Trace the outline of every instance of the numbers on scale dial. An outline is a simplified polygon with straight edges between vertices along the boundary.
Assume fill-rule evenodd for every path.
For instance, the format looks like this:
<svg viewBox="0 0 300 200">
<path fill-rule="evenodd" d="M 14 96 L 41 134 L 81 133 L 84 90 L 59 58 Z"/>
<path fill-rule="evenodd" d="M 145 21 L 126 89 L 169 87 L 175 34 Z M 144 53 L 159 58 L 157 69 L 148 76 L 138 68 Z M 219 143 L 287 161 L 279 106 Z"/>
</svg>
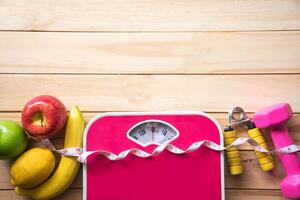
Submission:
<svg viewBox="0 0 300 200">
<path fill-rule="evenodd" d="M 129 130 L 127 134 L 128 138 L 137 143 L 143 146 L 147 146 L 151 144 L 161 145 L 162 144 L 168 143 L 176 139 L 179 135 L 179 133 L 177 129 L 170 124 L 166 122 L 158 120 L 148 120 L 139 123 L 134 126 Z"/>
<path fill-rule="evenodd" d="M 142 136 L 146 134 L 146 133 L 145 129 L 141 129 L 139 132 L 139 135 Z"/>
</svg>

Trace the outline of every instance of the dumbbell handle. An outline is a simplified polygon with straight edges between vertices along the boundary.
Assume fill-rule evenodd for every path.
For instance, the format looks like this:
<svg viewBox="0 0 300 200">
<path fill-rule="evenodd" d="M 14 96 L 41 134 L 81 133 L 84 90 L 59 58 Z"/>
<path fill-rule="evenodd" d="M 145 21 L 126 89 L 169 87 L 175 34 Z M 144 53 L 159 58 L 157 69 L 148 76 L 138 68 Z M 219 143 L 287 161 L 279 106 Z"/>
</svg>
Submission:
<svg viewBox="0 0 300 200">
<path fill-rule="evenodd" d="M 285 125 L 281 124 L 282 125 L 279 125 L 271 127 L 271 134 L 274 145 L 276 149 L 288 146 L 293 144 L 293 141 L 291 137 L 288 132 L 287 128 Z M 297 153 L 292 153 L 290 154 L 280 154 L 280 158 L 283 165 L 285 169 L 287 174 L 290 175 L 295 174 L 299 174 L 300 172 L 300 161 L 298 156 Z"/>
</svg>

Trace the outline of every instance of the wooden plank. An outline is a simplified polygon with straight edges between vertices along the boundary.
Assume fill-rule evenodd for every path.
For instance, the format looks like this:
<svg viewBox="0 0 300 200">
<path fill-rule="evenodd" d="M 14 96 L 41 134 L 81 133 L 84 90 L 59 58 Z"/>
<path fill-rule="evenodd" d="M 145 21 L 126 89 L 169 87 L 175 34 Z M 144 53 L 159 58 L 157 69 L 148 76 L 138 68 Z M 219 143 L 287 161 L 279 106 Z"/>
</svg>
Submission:
<svg viewBox="0 0 300 200">
<path fill-rule="evenodd" d="M 291 30 L 300 29 L 300 6 L 298 1 L 292 0 L 282 1 L 278 0 L 258 1 L 260 0 L 248 1 L 237 1 L 233 0 L 223 1 L 213 0 L 215 1 L 194 0 L 188 1 L 172 0 L 174 1 L 166 0 L 161 1 L 155 0 L 149 0 L 143 1 L 135 0 L 123 1 L 113 0 L 109 1 L 101 0 L 89 0 L 84 3 L 78 0 L 74 1 L 70 4 L 67 0 L 60 1 L 53 3 L 35 0 L 25 1 L 1 1 L 0 6 L 0 30 L 26 30 L 59 31 L 214 31 L 255 30 Z"/>
<path fill-rule="evenodd" d="M 184 76 L 172 75 L 126 75 L 122 76 L 112 75 L 79 75 L 75 76 L 65 75 L 20 75 L 2 74 L 0 77 L 1 82 L 0 91 L 2 91 L 0 102 L 0 111 L 20 111 L 25 103 L 33 97 L 42 94 L 48 94 L 56 96 L 63 101 L 69 109 L 73 104 L 78 104 L 83 111 L 153 111 L 176 110 L 200 110 L 210 112 L 226 112 L 234 106 L 239 105 L 249 112 L 253 112 L 269 104 L 281 102 L 290 102 L 295 112 L 300 112 L 300 95 L 298 95 L 300 84 L 300 75 L 262 75 L 258 76 L 250 75 L 188 75 Z"/>
<path fill-rule="evenodd" d="M 285 177 L 285 173 L 279 160 L 276 156 L 274 156 L 275 164 L 276 168 L 271 172 L 263 172 L 258 164 L 257 160 L 253 151 L 242 151 L 240 153 L 244 169 L 244 173 L 239 176 L 233 176 L 229 174 L 227 168 L 227 164 L 225 164 L 225 182 L 226 188 L 233 189 L 279 189 L 279 185 L 281 180 Z M 0 190 L 9 189 L 13 189 L 13 187 L 10 183 L 10 176 L 9 174 L 10 162 L 6 161 L 0 161 L 0 173 L 1 177 L 0 182 Z M 82 170 L 81 170 L 73 184 L 69 187 L 74 188 L 82 188 Z"/>
<path fill-rule="evenodd" d="M 252 149 L 249 145 L 244 145 L 240 148 L 244 151 L 241 151 L 241 158 L 243 162 L 244 169 L 244 173 L 240 176 L 233 176 L 229 175 L 225 163 L 225 172 L 226 188 L 255 189 L 279 189 L 279 185 L 280 181 L 284 176 L 284 171 L 280 162 L 276 156 L 274 156 L 276 169 L 271 173 L 265 172 L 261 170 L 253 151 L 248 151 Z M 10 163 L 6 161 L 0 161 L 0 190 L 7 189 L 12 189 L 12 188 L 9 182 L 9 167 Z M 299 134 L 300 124 L 300 115 L 296 115 L 295 117 L 291 119 L 288 123 L 288 128 L 292 136 L 295 140 L 295 144 L 300 144 L 300 138 Z M 0 120 L 5 119 L 20 121 L 20 113 L 0 113 Z M 224 127 L 226 123 L 226 118 L 227 114 L 223 113 L 209 113 L 217 119 L 220 124 Z M 82 187 L 82 172 L 80 172 L 77 178 L 71 187 L 72 188 L 78 188 Z M 58 149 L 63 148 L 63 137 L 61 136 L 51 140 Z M 84 113 L 84 116 L 88 122 L 92 117 L 96 115 L 95 113 Z M 238 136 L 246 137 L 246 129 L 239 129 Z M 268 140 L 270 144 L 271 142 L 269 134 L 265 134 L 265 136 Z M 30 141 L 31 146 L 36 146 L 33 141 Z"/>
<path fill-rule="evenodd" d="M 258 199 L 261 200 L 282 200 L 286 199 L 284 198 L 279 190 L 241 190 L 231 189 L 225 191 L 226 199 L 227 200 L 241 200 L 239 199 L 248 200 Z M 82 198 L 82 189 L 69 189 L 64 193 L 60 196 L 55 199 L 57 200 L 81 200 Z M 0 194 L 4 199 L 15 200 L 29 200 L 25 198 L 17 196 L 13 190 L 0 190 Z"/>
<path fill-rule="evenodd" d="M 227 200 L 242 200 L 240 199 L 247 200 L 251 200 L 255 199 L 264 200 L 285 200 L 285 199 L 282 195 L 282 193 L 278 190 L 231 190 L 231 189 L 225 191 L 225 195 Z"/>
<path fill-rule="evenodd" d="M 233 176 L 228 173 L 227 164 L 225 160 L 225 184 L 226 188 L 231 189 L 279 189 L 280 182 L 285 176 L 285 172 L 281 163 L 278 157 L 273 155 L 275 168 L 270 172 L 266 172 L 261 169 L 259 165 L 256 157 L 254 151 L 241 151 L 240 154 L 244 170 L 243 174 L 237 176 Z"/>
<path fill-rule="evenodd" d="M 300 131 L 300 114 L 295 114 L 294 117 L 287 122 L 287 125 L 289 132 L 296 144 L 300 144 L 300 134 L 298 134 Z M 5 112 L 0 112 L 0 120 L 6 119 L 16 121 L 20 123 L 21 119 L 21 113 L 19 112 L 15 113 Z M 224 128 L 227 124 L 227 113 L 208 113 L 212 116 L 218 121 L 222 128 Z M 63 141 L 64 133 L 62 132 L 61 134 L 54 138 L 52 140 L 55 145 L 57 149 L 63 148 Z M 236 129 L 238 137 L 248 137 L 247 131 L 247 127 L 238 127 Z M 84 112 L 83 115 L 86 120 L 86 124 L 92 118 L 101 113 L 101 112 L 96 113 L 92 112 Z M 267 130 L 262 130 L 262 131 L 267 142 L 270 148 L 274 148 L 273 147 L 272 141 L 270 135 Z M 253 148 L 249 145 L 247 143 L 242 145 L 239 148 L 242 150 L 252 150 Z M 250 117 L 252 116 L 252 113 L 250 113 L 246 114 Z"/>
<path fill-rule="evenodd" d="M 275 73 L 300 73 L 300 31 L 282 31 L 278 32 L 237 32 L 175 33 L 65 33 L 33 32 L 0 32 L 0 73 L 71 73 L 124 74 L 247 74 L 252 73 L 256 74 Z"/>
<path fill-rule="evenodd" d="M 52 199 L 55 200 L 81 200 L 82 198 L 82 189 L 69 189 L 61 195 L 56 198 Z M 22 196 L 18 196 L 14 191 L 15 190 L 0 190 L 0 194 L 1 198 L 2 198 L 6 200 L 28 200 L 30 199 Z"/>
</svg>

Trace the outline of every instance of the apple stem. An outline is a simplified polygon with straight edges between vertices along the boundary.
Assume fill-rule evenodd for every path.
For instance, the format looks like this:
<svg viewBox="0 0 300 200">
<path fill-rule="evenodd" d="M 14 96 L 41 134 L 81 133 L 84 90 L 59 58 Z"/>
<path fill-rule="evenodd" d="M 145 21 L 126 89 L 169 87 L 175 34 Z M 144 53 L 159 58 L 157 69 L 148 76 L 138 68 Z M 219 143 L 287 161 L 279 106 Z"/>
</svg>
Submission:
<svg viewBox="0 0 300 200">
<path fill-rule="evenodd" d="M 41 121 L 40 119 L 41 123 L 42 128 L 44 125 L 44 118 L 42 114 L 41 117 Z"/>
<path fill-rule="evenodd" d="M 45 124 L 44 125 L 45 121 L 44 123 L 44 117 L 42 113 L 39 112 L 35 114 L 33 118 L 33 120 L 34 124 L 39 125 L 41 125 L 43 128 Z"/>
</svg>

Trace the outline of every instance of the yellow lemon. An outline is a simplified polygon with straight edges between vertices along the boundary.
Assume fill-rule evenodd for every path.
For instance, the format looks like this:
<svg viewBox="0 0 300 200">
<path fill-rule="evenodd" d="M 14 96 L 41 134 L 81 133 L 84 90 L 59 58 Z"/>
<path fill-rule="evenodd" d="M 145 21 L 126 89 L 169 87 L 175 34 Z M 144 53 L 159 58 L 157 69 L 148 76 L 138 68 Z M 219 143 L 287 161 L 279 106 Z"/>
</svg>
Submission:
<svg viewBox="0 0 300 200">
<path fill-rule="evenodd" d="M 53 154 L 49 149 L 43 148 L 32 148 L 24 153 L 15 160 L 11 167 L 10 171 L 11 177 L 11 181 L 12 185 L 17 186 L 28 189 L 35 187 L 45 181 L 51 174 L 55 167 L 55 158 Z"/>
</svg>

